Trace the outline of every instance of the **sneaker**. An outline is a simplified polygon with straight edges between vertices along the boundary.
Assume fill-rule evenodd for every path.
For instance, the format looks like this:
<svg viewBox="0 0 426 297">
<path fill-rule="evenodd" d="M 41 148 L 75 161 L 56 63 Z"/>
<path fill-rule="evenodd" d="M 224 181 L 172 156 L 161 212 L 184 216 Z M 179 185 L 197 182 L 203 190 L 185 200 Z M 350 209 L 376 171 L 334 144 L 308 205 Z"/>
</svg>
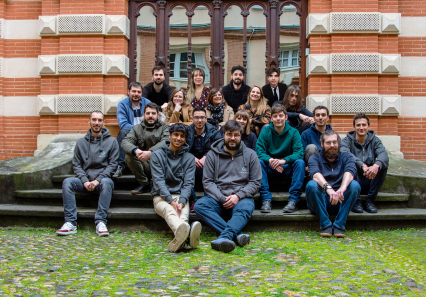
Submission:
<svg viewBox="0 0 426 297">
<path fill-rule="evenodd" d="M 197 248 L 199 244 L 200 240 L 200 235 L 202 230 L 202 226 L 200 222 L 196 221 L 191 224 L 190 232 L 189 237 L 189 246 L 193 249 Z"/>
<path fill-rule="evenodd" d="M 289 201 L 287 205 L 283 208 L 283 213 L 292 213 L 298 210 L 297 203 L 298 202 L 293 201 Z"/>
<path fill-rule="evenodd" d="M 131 194 L 137 195 L 138 194 L 146 193 L 151 192 L 151 189 L 150 184 L 143 184 L 145 185 L 140 185 L 133 190 L 132 189 Z"/>
<path fill-rule="evenodd" d="M 331 237 L 333 234 L 333 227 L 331 226 L 325 229 L 320 232 L 320 235 L 324 237 Z"/>
<path fill-rule="evenodd" d="M 105 224 L 106 223 L 100 222 L 96 225 L 96 232 L 100 237 L 105 236 L 109 236 L 109 232 Z"/>
<path fill-rule="evenodd" d="M 365 206 L 364 206 L 366 211 L 369 213 L 377 213 L 377 209 L 374 204 L 372 200 L 367 199 L 366 203 L 365 201 Z"/>
<path fill-rule="evenodd" d="M 344 230 L 340 230 L 340 229 L 334 227 L 334 236 L 338 238 L 341 238 L 346 237 L 345 232 Z"/>
<path fill-rule="evenodd" d="M 75 226 L 71 223 L 69 222 L 65 222 L 61 228 L 56 231 L 56 234 L 61 235 L 65 235 L 76 234 L 77 232 L 77 226 Z"/>
<path fill-rule="evenodd" d="M 261 213 L 270 213 L 271 211 L 271 202 L 270 200 L 266 200 L 262 202 L 262 206 L 260 210 Z"/>
<path fill-rule="evenodd" d="M 228 253 L 234 250 L 235 248 L 235 243 L 231 240 L 223 238 L 219 238 L 211 242 L 211 245 L 212 249 L 223 252 Z"/>
<path fill-rule="evenodd" d="M 246 234 L 239 234 L 236 239 L 237 244 L 241 247 L 245 247 L 244 246 L 250 243 L 250 235 Z"/>
<path fill-rule="evenodd" d="M 353 207 L 351 211 L 355 213 L 363 213 L 363 208 L 361 203 L 361 199 L 358 199 Z"/>
<path fill-rule="evenodd" d="M 178 227 L 175 233 L 175 238 L 169 243 L 168 248 L 169 252 L 173 252 L 173 253 L 179 250 L 185 243 L 189 235 L 190 228 L 189 224 L 185 223 L 181 223 Z"/>
<path fill-rule="evenodd" d="M 123 174 L 123 170 L 125 169 L 120 166 L 119 165 L 116 171 L 113 176 L 113 177 L 118 178 L 116 177 L 121 177 Z"/>
</svg>

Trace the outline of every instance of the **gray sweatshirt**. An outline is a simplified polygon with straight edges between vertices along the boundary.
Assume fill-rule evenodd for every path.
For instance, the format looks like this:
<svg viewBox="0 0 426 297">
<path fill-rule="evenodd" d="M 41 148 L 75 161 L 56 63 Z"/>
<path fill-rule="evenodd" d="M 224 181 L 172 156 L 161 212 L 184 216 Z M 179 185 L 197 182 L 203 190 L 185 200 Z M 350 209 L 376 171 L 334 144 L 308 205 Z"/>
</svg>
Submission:
<svg viewBox="0 0 426 297">
<path fill-rule="evenodd" d="M 246 147 L 242 141 L 240 147 L 236 153 L 232 155 L 224 150 L 224 138 L 216 141 L 212 144 L 211 149 L 206 156 L 203 172 L 203 184 L 205 193 L 210 196 L 223 205 L 226 201 L 226 197 L 234 194 L 238 195 L 240 199 L 251 198 L 256 194 L 260 186 L 262 175 L 260 163 L 257 154 L 252 150 Z"/>
<path fill-rule="evenodd" d="M 189 146 L 185 143 L 181 150 L 174 152 L 169 148 L 170 140 L 167 140 L 162 143 L 161 149 L 154 151 L 151 156 L 151 172 L 153 184 L 152 197 L 161 196 L 166 202 L 171 203 L 173 200 L 172 195 L 180 195 L 179 202 L 184 204 L 188 201 L 195 183 L 195 158 L 191 153 L 187 152 Z"/>
</svg>

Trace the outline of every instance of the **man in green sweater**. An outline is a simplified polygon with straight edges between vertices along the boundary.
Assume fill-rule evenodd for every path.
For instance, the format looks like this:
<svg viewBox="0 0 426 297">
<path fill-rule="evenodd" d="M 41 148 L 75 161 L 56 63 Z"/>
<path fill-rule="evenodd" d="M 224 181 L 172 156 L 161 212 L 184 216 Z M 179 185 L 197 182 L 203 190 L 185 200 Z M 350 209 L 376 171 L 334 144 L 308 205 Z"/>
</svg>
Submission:
<svg viewBox="0 0 426 297">
<path fill-rule="evenodd" d="M 279 104 L 272 106 L 271 115 L 272 123 L 261 131 L 256 146 L 256 152 L 259 158 L 262 171 L 262 178 L 259 192 L 262 199 L 262 203 L 261 212 L 268 213 L 271 211 L 271 206 L 272 196 L 269 189 L 268 177 L 280 176 L 282 178 L 292 178 L 291 185 L 289 191 L 290 195 L 288 204 L 283 209 L 283 213 L 291 213 L 296 211 L 298 202 L 302 193 L 302 188 L 305 175 L 305 163 L 303 160 L 303 148 L 299 132 L 286 123 L 287 115 L 284 105 Z"/>
</svg>

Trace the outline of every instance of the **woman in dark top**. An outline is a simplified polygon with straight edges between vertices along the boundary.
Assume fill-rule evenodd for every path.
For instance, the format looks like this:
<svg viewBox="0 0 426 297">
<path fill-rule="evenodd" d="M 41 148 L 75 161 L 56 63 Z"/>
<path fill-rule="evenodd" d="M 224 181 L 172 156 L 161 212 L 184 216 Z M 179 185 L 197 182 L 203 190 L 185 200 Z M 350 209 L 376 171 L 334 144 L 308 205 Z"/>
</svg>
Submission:
<svg viewBox="0 0 426 297">
<path fill-rule="evenodd" d="M 186 100 L 184 91 L 182 89 L 178 89 L 173 92 L 171 96 L 171 100 L 168 104 L 166 108 L 163 109 L 163 112 L 166 117 L 167 124 L 182 123 L 188 125 L 192 125 L 192 114 L 193 108 Z"/>
<path fill-rule="evenodd" d="M 299 88 L 295 86 L 290 86 L 285 93 L 284 98 L 282 102 L 276 102 L 273 104 L 280 104 L 284 105 L 287 111 L 288 118 L 287 122 L 289 123 L 291 127 L 296 128 L 300 134 L 311 126 L 314 122 L 313 114 L 302 104 L 302 99 L 301 92 Z"/>
<path fill-rule="evenodd" d="M 250 116 L 248 112 L 244 110 L 238 110 L 234 117 L 234 120 L 238 121 L 243 127 L 242 140 L 247 147 L 251 149 L 255 150 L 257 139 L 256 134 L 251 131 L 250 130 L 250 125 L 248 125 L 248 124 L 250 120 Z"/>
</svg>

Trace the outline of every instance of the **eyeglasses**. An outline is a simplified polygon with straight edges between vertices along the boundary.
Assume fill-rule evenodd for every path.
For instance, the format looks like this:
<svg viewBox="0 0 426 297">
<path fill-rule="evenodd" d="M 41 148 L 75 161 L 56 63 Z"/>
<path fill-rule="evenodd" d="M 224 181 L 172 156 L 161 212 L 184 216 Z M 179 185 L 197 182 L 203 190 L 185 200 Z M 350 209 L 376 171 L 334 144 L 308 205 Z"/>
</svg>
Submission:
<svg viewBox="0 0 426 297">
<path fill-rule="evenodd" d="M 195 120 L 202 120 L 206 119 L 206 116 L 196 116 L 192 118 Z"/>
<path fill-rule="evenodd" d="M 226 136 L 230 138 L 240 138 L 241 136 L 241 134 L 235 134 L 229 133 L 225 133 L 225 137 Z"/>
<path fill-rule="evenodd" d="M 338 145 L 339 144 L 338 141 L 327 141 L 325 142 L 324 143 L 324 144 L 329 145 L 333 144 L 334 145 Z"/>
</svg>

